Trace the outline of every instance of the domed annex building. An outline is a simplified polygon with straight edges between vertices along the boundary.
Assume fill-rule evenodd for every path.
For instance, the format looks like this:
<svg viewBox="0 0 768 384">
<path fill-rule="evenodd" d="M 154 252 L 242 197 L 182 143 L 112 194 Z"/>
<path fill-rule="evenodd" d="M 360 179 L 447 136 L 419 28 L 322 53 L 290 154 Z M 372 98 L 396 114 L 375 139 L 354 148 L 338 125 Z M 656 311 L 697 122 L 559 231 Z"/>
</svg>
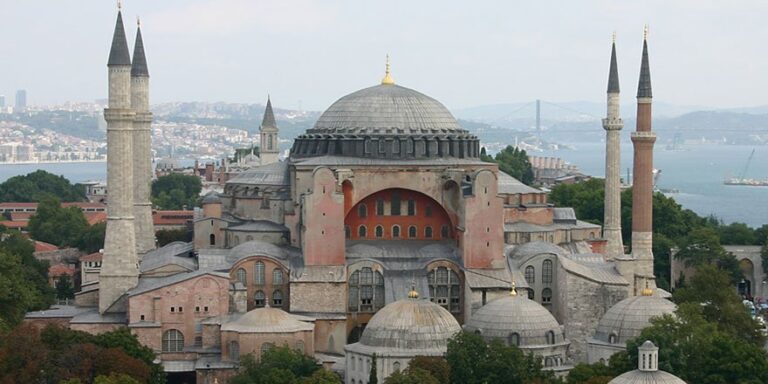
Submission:
<svg viewBox="0 0 768 384">
<path fill-rule="evenodd" d="M 632 254 L 625 254 L 620 235 L 620 209 L 615 209 L 619 165 L 611 163 L 606 183 L 606 229 L 578 220 L 573 209 L 548 204 L 547 194 L 500 171 L 497 164 L 480 161 L 480 140 L 461 126 L 440 101 L 395 83 L 388 65 L 381 83 L 343 96 L 324 111 L 313 127 L 297 137 L 286 160 L 277 160 L 278 129 L 269 99 L 260 133 L 261 163 L 230 176 L 222 192 L 206 195 L 194 222 L 194 241 L 154 248 L 148 187 L 151 180 L 149 126 L 149 71 L 139 30 L 132 58 L 119 13 L 109 57 L 108 168 L 109 191 L 107 234 L 98 280 L 90 281 L 76 296 L 76 305 L 27 314 L 28 323 L 54 322 L 95 333 L 126 326 L 157 354 L 170 377 L 191 382 L 224 381 L 237 370 L 239 357 L 283 345 L 300 350 L 342 374 L 348 373 L 347 382 L 366 383 L 370 357 L 377 353 L 381 379 L 418 355 L 439 355 L 461 324 L 489 339 L 498 338 L 543 357 L 547 367 L 562 373 L 574 363 L 587 361 L 588 340 L 616 331 L 616 344 L 631 336 L 624 329 L 642 329 L 648 318 L 617 325 L 609 321 L 623 300 L 638 300 L 643 287 L 655 288 L 649 226 L 651 182 L 650 82 L 646 44 L 638 96 L 638 133 L 632 135 L 636 145 L 635 193 Z M 609 117 L 603 123 L 612 138 L 623 124 L 618 116 L 618 88 L 614 48 L 608 90 Z M 618 142 L 606 140 L 608 153 L 618 152 Z M 422 293 L 422 299 L 408 298 L 409 286 Z M 517 282 L 518 297 L 509 297 L 513 281 Z"/>
<path fill-rule="evenodd" d="M 638 369 L 625 373 L 611 380 L 608 384 L 686 384 L 686 382 L 674 375 L 658 369 L 658 354 L 659 348 L 655 346 L 652 342 L 647 340 L 638 349 Z"/>
</svg>

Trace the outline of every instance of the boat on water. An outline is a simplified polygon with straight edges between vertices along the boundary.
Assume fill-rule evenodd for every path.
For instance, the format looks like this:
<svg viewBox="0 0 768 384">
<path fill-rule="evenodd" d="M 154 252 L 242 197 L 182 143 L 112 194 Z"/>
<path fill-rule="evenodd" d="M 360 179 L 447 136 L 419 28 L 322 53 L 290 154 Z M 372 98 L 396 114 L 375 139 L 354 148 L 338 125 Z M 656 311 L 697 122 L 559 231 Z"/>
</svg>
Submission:
<svg viewBox="0 0 768 384">
<path fill-rule="evenodd" d="M 740 176 L 741 177 L 735 177 L 727 178 L 723 181 L 725 185 L 738 186 L 768 186 L 768 178 L 762 180 L 750 178 L 745 177 L 755 153 L 755 150 L 753 149 Z"/>
</svg>

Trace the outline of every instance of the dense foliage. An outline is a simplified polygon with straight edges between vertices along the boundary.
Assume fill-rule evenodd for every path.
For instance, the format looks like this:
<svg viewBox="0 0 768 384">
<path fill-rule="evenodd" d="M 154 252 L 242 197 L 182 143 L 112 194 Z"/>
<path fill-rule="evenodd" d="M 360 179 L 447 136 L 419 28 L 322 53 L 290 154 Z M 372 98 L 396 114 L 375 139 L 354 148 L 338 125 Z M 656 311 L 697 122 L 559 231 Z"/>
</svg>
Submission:
<svg viewBox="0 0 768 384">
<path fill-rule="evenodd" d="M 54 326 L 49 326 L 42 330 L 30 325 L 22 325 L 0 338 L 0 383 L 58 383 L 62 382 L 75 383 L 93 383 L 96 377 L 101 376 L 100 382 L 126 384 L 135 382 L 158 384 L 166 382 L 161 365 L 153 363 L 155 356 L 151 349 L 141 345 L 133 334 L 126 328 L 94 336 L 90 334 Z M 134 382 L 124 377 L 129 376 Z"/>
<path fill-rule="evenodd" d="M 199 196 L 202 189 L 202 183 L 200 178 L 196 176 L 174 173 L 168 175 L 159 177 L 153 181 L 151 189 L 151 195 L 153 204 L 159 209 L 164 210 L 180 210 L 184 208 L 191 209 L 198 205 Z"/>
<path fill-rule="evenodd" d="M 48 263 L 39 261 L 33 256 L 34 250 L 32 243 L 15 231 L 0 234 L 0 276 L 0 334 L 18 325 L 28 311 L 45 309 L 53 303 L 54 293 L 48 282 Z"/>
<path fill-rule="evenodd" d="M 239 374 L 230 380 L 230 384 L 334 384 L 341 383 L 340 378 L 335 374 L 324 370 L 310 357 L 299 351 L 284 346 L 273 348 L 263 353 L 260 360 L 256 360 L 252 354 L 241 356 L 241 369 Z"/>
<path fill-rule="evenodd" d="M 185 229 L 164 229 L 156 231 L 155 235 L 159 247 L 162 247 L 170 243 L 177 241 L 185 242 L 189 242 L 193 240 L 193 232 L 189 230 Z"/>
<path fill-rule="evenodd" d="M 86 201 L 84 187 L 71 184 L 67 179 L 62 176 L 57 176 L 42 170 L 38 170 L 29 174 L 11 177 L 0 185 L 0 202 L 39 202 L 46 198 L 54 197 L 62 201 L 73 202 Z"/>
<path fill-rule="evenodd" d="M 77 207 L 62 207 L 59 200 L 50 196 L 42 200 L 38 205 L 37 212 L 29 219 L 28 230 L 33 239 L 53 244 L 62 247 L 75 247 L 85 252 L 91 253 L 103 248 L 104 239 L 106 227 L 106 223 L 97 223 L 90 227 L 81 209 Z"/>
<path fill-rule="evenodd" d="M 502 172 L 506 173 L 527 185 L 532 185 L 534 178 L 533 169 L 525 151 L 516 147 L 509 145 L 493 157 L 487 155 L 485 148 L 482 148 L 480 156 L 482 161 L 498 163 L 499 168 Z"/>
</svg>

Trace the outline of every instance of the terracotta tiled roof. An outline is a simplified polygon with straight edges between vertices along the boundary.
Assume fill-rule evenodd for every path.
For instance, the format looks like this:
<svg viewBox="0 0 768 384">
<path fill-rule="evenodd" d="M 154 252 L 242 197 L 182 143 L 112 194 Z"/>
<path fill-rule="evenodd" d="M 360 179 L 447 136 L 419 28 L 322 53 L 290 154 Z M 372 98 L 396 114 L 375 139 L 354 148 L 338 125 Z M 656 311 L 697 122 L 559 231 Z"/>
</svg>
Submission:
<svg viewBox="0 0 768 384">
<path fill-rule="evenodd" d="M 35 214 L 32 212 L 11 212 L 10 215 L 11 221 L 27 221 Z"/>
<path fill-rule="evenodd" d="M 103 256 L 103 252 L 97 252 L 82 256 L 78 259 L 82 262 L 87 261 L 101 261 Z"/>
<path fill-rule="evenodd" d="M 194 211 L 186 210 L 167 210 L 163 211 L 153 211 L 153 223 L 156 225 L 185 225 L 194 219 Z"/>
<path fill-rule="evenodd" d="M 2 225 L 10 229 L 25 229 L 28 225 L 28 221 L 0 221 L 0 225 Z"/>
<path fill-rule="evenodd" d="M 45 242 L 39 241 L 34 241 L 35 251 L 36 252 L 46 252 L 55 251 L 59 249 L 57 246 Z"/>
<path fill-rule="evenodd" d="M 103 222 L 107 220 L 107 213 L 105 212 L 84 212 L 85 217 L 89 225 L 93 225 L 97 223 Z"/>
<path fill-rule="evenodd" d="M 63 275 L 67 275 L 72 276 L 75 272 L 75 268 L 64 264 L 57 264 L 50 267 L 48 273 L 49 277 L 54 277 Z"/>
</svg>

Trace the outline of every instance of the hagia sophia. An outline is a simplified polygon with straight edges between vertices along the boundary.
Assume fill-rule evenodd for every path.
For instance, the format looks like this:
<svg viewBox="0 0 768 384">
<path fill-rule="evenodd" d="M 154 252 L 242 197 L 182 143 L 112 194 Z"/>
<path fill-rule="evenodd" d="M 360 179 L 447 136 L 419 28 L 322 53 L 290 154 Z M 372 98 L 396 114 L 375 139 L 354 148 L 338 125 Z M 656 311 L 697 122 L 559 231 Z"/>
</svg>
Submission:
<svg viewBox="0 0 768 384">
<path fill-rule="evenodd" d="M 236 373 L 241 355 L 259 356 L 273 347 L 287 345 L 310 356 L 342 376 L 345 383 L 366 384 L 374 355 L 380 382 L 394 371 L 405 369 L 411 357 L 444 355 L 449 339 L 462 329 L 521 348 L 541 357 L 545 367 L 562 376 L 577 363 L 606 361 L 649 324 L 649 318 L 676 310 L 667 292 L 656 288 L 651 247 L 653 143 L 650 70 L 647 39 L 644 40 L 637 100 L 637 130 L 631 134 L 634 147 L 632 251 L 626 254 L 621 235 L 619 134 L 624 125 L 619 115 L 619 89 L 615 42 L 612 49 L 607 95 L 605 228 L 578 220 L 573 209 L 548 203 L 546 192 L 524 184 L 499 170 L 497 164 L 480 161 L 480 139 L 463 128 L 440 101 L 395 83 L 388 61 L 381 83 L 343 96 L 324 111 L 313 127 L 295 139 L 288 158 L 278 158 L 278 126 L 269 99 L 260 129 L 260 158 L 257 164 L 227 180 L 222 193 L 210 193 L 202 198 L 202 209 L 194 222 L 194 241 L 155 248 L 149 189 L 152 176 L 150 149 L 149 71 L 139 28 L 132 56 L 119 12 L 108 61 L 109 105 L 104 114 L 108 125 L 108 212 L 106 240 L 98 278 L 86 284 L 76 296 L 76 306 L 28 314 L 27 322 L 57 322 L 73 329 L 96 333 L 127 326 L 141 342 L 155 351 L 168 375 L 199 383 L 225 382 Z M 641 352 L 657 358 L 658 348 L 644 344 Z M 642 366 L 639 375 L 655 371 L 658 367 Z"/>
</svg>

